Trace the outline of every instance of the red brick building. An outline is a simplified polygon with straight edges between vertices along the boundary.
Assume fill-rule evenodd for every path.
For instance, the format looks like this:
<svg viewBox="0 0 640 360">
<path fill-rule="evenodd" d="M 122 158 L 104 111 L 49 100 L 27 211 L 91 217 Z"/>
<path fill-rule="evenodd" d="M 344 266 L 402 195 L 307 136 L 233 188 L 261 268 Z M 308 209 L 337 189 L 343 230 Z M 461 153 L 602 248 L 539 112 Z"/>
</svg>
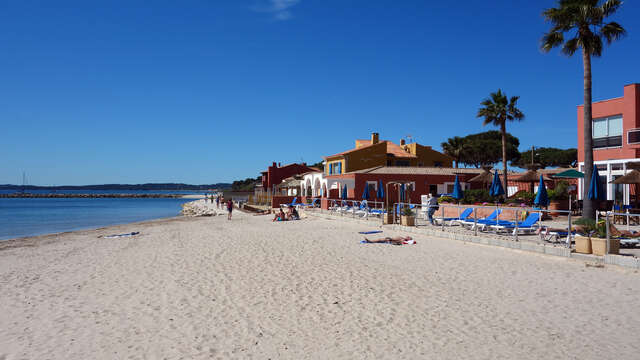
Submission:
<svg viewBox="0 0 640 360">
<path fill-rule="evenodd" d="M 306 163 L 299 164 L 295 163 L 289 164 L 282 166 L 278 163 L 274 162 L 269 166 L 267 170 L 261 173 L 262 174 L 261 183 L 255 191 L 261 192 L 274 193 L 276 186 L 280 184 L 283 179 L 296 175 L 303 174 L 309 172 L 320 171 L 319 169 L 307 166 Z"/>
<path fill-rule="evenodd" d="M 629 204 L 629 185 L 615 185 L 610 182 L 627 173 L 627 164 L 631 162 L 640 162 L 640 84 L 625 85 L 622 97 L 593 102 L 592 106 L 593 116 L 593 122 L 592 127 L 594 162 L 597 165 L 603 188 L 608 200 L 615 200 L 625 204 Z M 580 171 L 584 171 L 584 142 L 583 129 L 584 113 L 583 104 L 577 107 L 578 161 Z M 583 182 L 581 180 L 578 194 L 581 199 Z"/>
</svg>

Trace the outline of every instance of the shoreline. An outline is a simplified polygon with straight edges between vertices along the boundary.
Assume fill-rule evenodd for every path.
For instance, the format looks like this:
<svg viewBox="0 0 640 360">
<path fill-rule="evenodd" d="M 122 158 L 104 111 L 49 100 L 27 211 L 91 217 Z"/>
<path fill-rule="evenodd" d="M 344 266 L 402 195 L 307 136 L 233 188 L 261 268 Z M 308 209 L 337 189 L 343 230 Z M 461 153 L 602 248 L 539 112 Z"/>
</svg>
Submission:
<svg viewBox="0 0 640 360">
<path fill-rule="evenodd" d="M 67 231 L 48 233 L 5 239 L 0 241 L 0 252 L 8 248 L 17 248 L 27 246 L 34 246 L 32 245 L 22 245 L 19 243 L 23 243 L 49 240 L 47 243 L 58 240 L 59 237 L 69 235 L 78 235 L 105 230 L 112 228 L 116 228 L 135 225 L 147 226 L 153 224 L 175 221 L 188 218 L 188 217 L 181 215 L 171 217 L 167 217 L 138 221 L 108 225 L 104 226 L 76 229 Z"/>
<path fill-rule="evenodd" d="M 97 194 L 92 194 L 88 193 L 82 194 L 52 193 L 45 194 L 29 193 L 14 193 L 10 194 L 0 194 L 0 198 L 11 199 L 48 198 L 55 198 L 53 199 L 62 198 L 190 198 L 197 199 L 204 198 L 205 195 L 201 194 L 149 194 L 119 193 L 109 194 L 105 193 Z"/>
</svg>

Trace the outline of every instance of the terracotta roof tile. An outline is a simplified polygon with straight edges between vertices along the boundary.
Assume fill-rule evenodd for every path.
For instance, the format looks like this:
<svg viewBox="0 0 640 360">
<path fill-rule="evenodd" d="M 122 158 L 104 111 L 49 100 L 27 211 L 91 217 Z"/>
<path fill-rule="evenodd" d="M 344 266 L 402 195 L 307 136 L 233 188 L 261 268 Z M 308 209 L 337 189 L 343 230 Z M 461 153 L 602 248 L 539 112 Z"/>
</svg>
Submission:
<svg viewBox="0 0 640 360">
<path fill-rule="evenodd" d="M 386 142 L 387 149 L 386 150 L 387 154 L 390 154 L 396 157 L 411 158 L 416 158 L 416 156 L 403 150 L 400 146 L 394 143 L 389 141 L 384 140 L 379 142 L 381 143 Z M 362 144 L 362 145 L 356 148 L 348 150 L 343 152 L 325 157 L 328 158 L 345 155 L 349 153 L 373 146 L 378 144 L 371 144 L 370 140 L 356 140 Z"/>
</svg>

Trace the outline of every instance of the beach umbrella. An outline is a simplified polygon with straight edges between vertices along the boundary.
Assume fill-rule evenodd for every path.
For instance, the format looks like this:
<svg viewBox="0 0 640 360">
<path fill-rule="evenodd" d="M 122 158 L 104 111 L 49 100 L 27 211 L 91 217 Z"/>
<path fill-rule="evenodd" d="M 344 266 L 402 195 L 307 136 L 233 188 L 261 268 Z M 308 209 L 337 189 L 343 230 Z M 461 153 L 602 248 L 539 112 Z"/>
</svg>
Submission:
<svg viewBox="0 0 640 360">
<path fill-rule="evenodd" d="M 638 189 L 640 189 L 640 171 L 639 171 L 635 169 L 633 170 L 627 174 L 612 181 L 609 183 L 616 184 L 635 184 L 635 189 L 636 205 L 638 202 Z"/>
<path fill-rule="evenodd" d="M 377 192 L 377 198 L 382 199 L 384 198 L 384 190 L 382 180 L 379 180 L 379 184 Z"/>
<path fill-rule="evenodd" d="M 571 179 L 577 179 L 584 178 L 584 173 L 578 171 L 574 169 L 570 169 L 553 175 L 551 175 L 552 178 Z"/>
<path fill-rule="evenodd" d="M 400 201 L 403 202 L 406 200 L 405 189 L 405 184 L 401 184 L 400 189 Z"/>
<path fill-rule="evenodd" d="M 344 200 L 346 200 L 348 196 L 347 191 L 347 187 L 348 186 L 344 185 L 342 191 L 342 197 L 340 197 Z"/>
<path fill-rule="evenodd" d="M 362 199 L 367 200 L 369 200 L 369 187 L 367 183 L 365 181 L 365 185 L 362 197 Z"/>
<path fill-rule="evenodd" d="M 505 194 L 501 181 L 498 174 L 498 173 L 497 169 L 494 173 L 493 181 L 490 190 L 490 196 L 494 197 L 499 196 Z"/>
<path fill-rule="evenodd" d="M 541 206 L 548 206 L 549 202 L 548 194 L 546 188 L 542 175 L 540 175 L 538 191 L 534 201 L 534 205 Z"/>
<path fill-rule="evenodd" d="M 601 184 L 600 183 L 600 179 L 597 167 L 594 163 L 593 171 L 588 193 L 587 198 L 593 200 L 603 200 L 605 195 L 600 188 Z"/>
<path fill-rule="evenodd" d="M 458 175 L 456 175 L 454 183 L 454 186 L 453 193 L 451 194 L 454 199 L 459 200 L 462 198 L 463 198 L 464 194 L 459 181 Z"/>
</svg>

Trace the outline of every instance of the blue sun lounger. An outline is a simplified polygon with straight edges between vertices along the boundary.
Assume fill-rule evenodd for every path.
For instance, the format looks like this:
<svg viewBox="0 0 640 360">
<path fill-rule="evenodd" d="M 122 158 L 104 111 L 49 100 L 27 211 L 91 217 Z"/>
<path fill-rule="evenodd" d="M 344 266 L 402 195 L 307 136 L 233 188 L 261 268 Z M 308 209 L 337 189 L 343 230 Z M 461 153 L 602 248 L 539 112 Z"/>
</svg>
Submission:
<svg viewBox="0 0 640 360">
<path fill-rule="evenodd" d="M 447 221 L 449 222 L 449 226 L 450 226 L 457 222 L 462 222 L 466 221 L 469 216 L 473 213 L 473 208 L 466 208 L 460 215 L 459 217 L 441 218 L 434 218 L 434 222 L 442 224 L 442 222 L 445 222 L 445 226 Z"/>
<path fill-rule="evenodd" d="M 483 231 L 487 225 L 494 224 L 499 224 L 497 217 L 501 214 L 502 210 L 500 209 L 495 209 L 489 216 L 485 218 L 474 221 L 473 219 L 468 219 L 468 217 L 466 221 L 457 221 L 463 226 L 469 226 L 472 231 L 476 225 Z"/>
<path fill-rule="evenodd" d="M 535 230 L 538 226 L 537 224 L 540 218 L 540 213 L 535 212 L 528 215 L 524 221 L 520 222 L 512 222 L 504 223 L 497 225 L 488 225 L 493 229 L 497 231 L 513 230 L 512 234 L 515 235 L 517 231 L 527 232 L 531 232 Z"/>
</svg>

